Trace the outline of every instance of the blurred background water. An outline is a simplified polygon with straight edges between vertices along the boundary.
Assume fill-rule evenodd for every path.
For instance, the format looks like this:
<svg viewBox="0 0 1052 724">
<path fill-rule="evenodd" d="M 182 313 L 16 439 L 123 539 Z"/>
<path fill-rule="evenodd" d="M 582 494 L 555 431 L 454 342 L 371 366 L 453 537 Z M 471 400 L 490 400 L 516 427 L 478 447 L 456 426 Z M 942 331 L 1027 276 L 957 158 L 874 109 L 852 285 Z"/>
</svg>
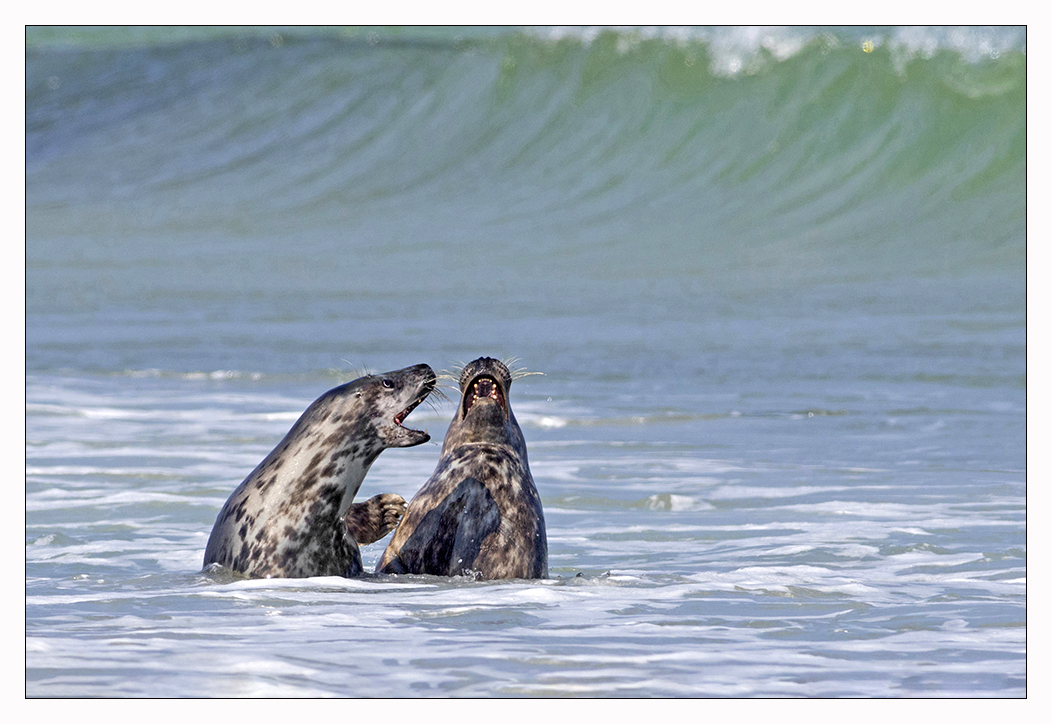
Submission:
<svg viewBox="0 0 1052 724">
<path fill-rule="evenodd" d="M 29 695 L 1025 696 L 1026 692 L 1026 38 L 1024 28 L 671 29 L 505 28 L 28 28 L 26 38 L 26 690 Z M 483 355 L 515 358 L 531 372 L 511 389 L 548 523 L 551 580 L 489 583 L 415 576 L 232 582 L 200 574 L 203 547 L 222 502 L 316 396 L 363 370 L 381 371 L 423 362 L 444 370 Z M 359 494 L 397 492 L 409 499 L 431 473 L 453 404 L 417 409 L 410 423 L 428 428 L 437 443 L 383 454 Z M 368 568 L 378 559 L 386 540 L 362 550 Z"/>
</svg>

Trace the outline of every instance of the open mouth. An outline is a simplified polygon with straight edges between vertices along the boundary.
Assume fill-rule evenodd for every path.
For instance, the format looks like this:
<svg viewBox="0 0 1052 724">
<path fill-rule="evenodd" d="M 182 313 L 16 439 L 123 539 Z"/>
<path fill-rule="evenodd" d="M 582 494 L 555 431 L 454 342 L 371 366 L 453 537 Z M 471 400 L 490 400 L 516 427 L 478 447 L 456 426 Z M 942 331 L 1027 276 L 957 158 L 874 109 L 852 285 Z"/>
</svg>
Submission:
<svg viewBox="0 0 1052 724">
<path fill-rule="evenodd" d="M 402 424 L 408 415 L 419 405 L 422 400 L 417 400 L 408 407 L 394 417 L 394 423 L 399 426 L 402 426 Z"/>
<path fill-rule="evenodd" d="M 403 423 L 416 407 L 420 405 L 429 395 L 433 391 L 435 383 L 434 377 L 432 379 L 425 381 L 418 397 L 392 419 L 396 426 L 403 427 Z"/>
<path fill-rule="evenodd" d="M 464 414 L 466 415 L 475 404 L 481 399 L 489 399 L 495 401 L 507 416 L 507 404 L 502 387 L 492 376 L 484 375 L 475 379 L 464 393 Z"/>
</svg>

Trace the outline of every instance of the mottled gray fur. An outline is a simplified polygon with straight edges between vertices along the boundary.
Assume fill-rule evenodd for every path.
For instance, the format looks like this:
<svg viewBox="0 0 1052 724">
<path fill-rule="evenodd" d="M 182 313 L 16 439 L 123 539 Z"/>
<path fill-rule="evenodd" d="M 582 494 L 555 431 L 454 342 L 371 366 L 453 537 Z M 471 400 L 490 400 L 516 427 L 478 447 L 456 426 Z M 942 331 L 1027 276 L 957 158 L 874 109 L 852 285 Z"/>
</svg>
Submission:
<svg viewBox="0 0 1052 724">
<path fill-rule="evenodd" d="M 355 576 L 363 572 L 358 544 L 376 541 L 396 525 L 406 501 L 394 494 L 379 495 L 355 506 L 351 504 L 371 464 L 385 448 L 414 446 L 430 440 L 428 433 L 404 428 L 401 421 L 434 389 L 436 377 L 429 365 L 420 365 L 378 375 L 366 376 L 330 390 L 312 403 L 284 438 L 231 495 L 218 516 L 205 551 L 204 565 L 219 564 L 233 571 L 253 577 Z"/>
<path fill-rule="evenodd" d="M 525 443 L 509 402 L 511 376 L 506 366 L 493 358 L 480 358 L 466 365 L 460 377 L 461 400 L 445 438 L 440 461 L 434 473 L 414 497 L 377 567 L 377 573 L 422 573 L 451 576 L 465 574 L 484 579 L 546 578 L 548 573 L 546 532 L 541 502 L 529 469 Z"/>
</svg>

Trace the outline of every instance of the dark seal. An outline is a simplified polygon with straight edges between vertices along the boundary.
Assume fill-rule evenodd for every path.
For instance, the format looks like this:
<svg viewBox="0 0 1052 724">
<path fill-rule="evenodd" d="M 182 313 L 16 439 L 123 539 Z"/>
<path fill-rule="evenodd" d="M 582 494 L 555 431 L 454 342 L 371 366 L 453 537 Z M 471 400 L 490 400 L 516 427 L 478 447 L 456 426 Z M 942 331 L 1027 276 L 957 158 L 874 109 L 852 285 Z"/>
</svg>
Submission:
<svg viewBox="0 0 1052 724">
<path fill-rule="evenodd" d="M 483 579 L 546 578 L 548 573 L 546 532 L 541 502 L 529 469 L 525 442 L 508 400 L 512 378 L 506 365 L 492 358 L 480 358 L 466 365 L 460 377 L 461 402 L 446 434 L 438 467 L 410 503 L 377 568 L 377 573 L 420 573 L 449 576 L 470 575 Z"/>
<path fill-rule="evenodd" d="M 330 390 L 311 404 L 284 438 L 231 495 L 218 516 L 205 551 L 204 565 L 219 564 L 237 573 L 253 577 L 355 576 L 363 572 L 358 544 L 376 541 L 397 525 L 406 504 L 400 495 L 383 494 L 357 505 L 351 505 L 370 466 L 385 448 L 417 446 L 431 439 L 427 433 L 402 427 L 403 420 L 433 391 L 437 377 L 428 365 L 423 364 L 383 374 L 366 376 Z"/>
</svg>

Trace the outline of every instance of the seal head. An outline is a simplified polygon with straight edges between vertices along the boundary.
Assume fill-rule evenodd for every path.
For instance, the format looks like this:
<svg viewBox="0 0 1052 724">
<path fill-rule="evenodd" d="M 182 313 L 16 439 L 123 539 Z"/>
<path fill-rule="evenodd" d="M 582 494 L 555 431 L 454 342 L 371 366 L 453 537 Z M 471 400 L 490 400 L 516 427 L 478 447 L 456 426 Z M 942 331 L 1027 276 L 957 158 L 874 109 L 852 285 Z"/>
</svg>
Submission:
<svg viewBox="0 0 1052 724">
<path fill-rule="evenodd" d="M 415 496 L 377 567 L 377 573 L 427 573 L 437 575 L 471 575 L 482 579 L 547 577 L 547 545 L 542 506 L 529 469 L 525 442 L 509 401 L 512 376 L 504 363 L 485 356 L 466 365 L 459 379 L 461 398 L 443 443 L 442 454 L 435 472 Z"/>
<path fill-rule="evenodd" d="M 462 396 L 456 414 L 447 431 L 442 450 L 443 455 L 461 445 L 475 443 L 488 443 L 498 445 L 510 445 L 522 459 L 526 460 L 526 446 L 520 429 L 508 401 L 512 379 L 509 371 L 503 363 L 491 358 L 480 358 L 465 366 L 460 376 L 459 384 Z"/>
<path fill-rule="evenodd" d="M 312 403 L 277 446 L 236 489 L 219 513 L 204 554 L 204 565 L 219 564 L 235 572 L 254 577 L 352 576 L 361 573 L 361 559 L 355 535 L 356 527 L 375 539 L 390 530 L 405 502 L 397 495 L 378 496 L 352 510 L 352 503 L 371 464 L 385 448 L 415 446 L 430 440 L 428 433 L 404 427 L 403 421 L 433 391 L 437 377 L 429 366 L 424 364 L 378 375 L 365 376 L 328 391 Z"/>
</svg>

